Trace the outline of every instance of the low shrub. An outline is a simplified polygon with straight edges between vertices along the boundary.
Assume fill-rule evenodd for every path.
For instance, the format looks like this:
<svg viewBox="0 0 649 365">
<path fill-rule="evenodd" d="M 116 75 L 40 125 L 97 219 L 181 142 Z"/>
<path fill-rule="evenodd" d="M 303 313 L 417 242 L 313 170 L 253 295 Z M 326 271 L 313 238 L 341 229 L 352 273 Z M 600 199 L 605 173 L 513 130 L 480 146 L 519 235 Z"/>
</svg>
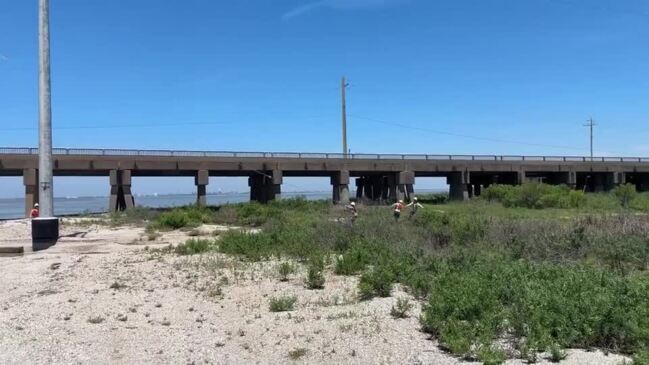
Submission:
<svg viewBox="0 0 649 365">
<path fill-rule="evenodd" d="M 392 317 L 397 318 L 408 318 L 408 312 L 412 309 L 413 305 L 408 298 L 402 297 L 404 298 L 398 298 L 396 304 L 392 306 L 390 313 Z"/>
<path fill-rule="evenodd" d="M 634 184 L 626 183 L 628 184 L 619 185 L 614 188 L 612 192 L 619 202 L 624 208 L 628 208 L 632 200 L 636 199 L 637 193 L 636 188 Z"/>
<path fill-rule="evenodd" d="M 388 297 L 391 295 L 392 287 L 396 280 L 395 274 L 386 266 L 379 266 L 367 271 L 361 276 L 359 284 L 359 294 L 361 299 L 366 300 L 376 297 Z"/>
<path fill-rule="evenodd" d="M 281 297 L 274 297 L 270 299 L 269 307 L 271 312 L 275 312 L 292 311 L 297 300 L 296 296 L 283 296 Z"/>
<path fill-rule="evenodd" d="M 475 261 L 471 265 L 449 266 L 448 270 L 435 276 L 428 305 L 424 308 L 421 320 L 423 329 L 438 336 L 455 354 L 468 355 L 475 346 L 490 346 L 492 342 L 507 332 L 528 340 L 530 351 L 548 346 L 571 347 L 600 347 L 629 353 L 649 342 L 649 306 L 649 280 L 645 278 L 640 280 L 621 277 L 609 272 L 584 266 L 571 267 L 546 264 L 533 265 L 528 263 L 494 258 Z"/>
<path fill-rule="evenodd" d="M 157 223 L 159 227 L 163 228 L 176 229 L 182 228 L 188 225 L 190 221 L 186 213 L 182 210 L 174 209 L 174 210 L 160 214 L 157 219 Z"/>
<path fill-rule="evenodd" d="M 578 208 L 582 206 L 586 203 L 586 195 L 582 192 L 573 190 L 564 185 L 550 185 L 539 183 L 527 183 L 520 185 L 500 185 L 496 184 L 488 187 L 482 193 L 481 198 L 491 202 L 499 202 L 506 207 L 521 207 L 534 209 L 549 208 Z"/>
<path fill-rule="evenodd" d="M 293 273 L 295 272 L 295 265 L 290 262 L 283 262 L 279 265 L 278 270 L 278 272 L 280 276 L 280 281 L 288 281 L 288 276 Z"/>
<path fill-rule="evenodd" d="M 364 270 L 367 264 L 368 264 L 369 258 L 365 250 L 359 248 L 355 248 L 350 250 L 346 253 L 342 255 L 338 255 L 335 259 L 334 273 L 338 275 L 354 275 Z"/>
<path fill-rule="evenodd" d="M 214 242 L 206 239 L 195 239 L 193 238 L 186 241 L 185 243 L 177 245 L 174 250 L 176 254 L 183 255 L 190 255 L 202 253 L 210 250 L 214 247 Z"/>
<path fill-rule="evenodd" d="M 325 278 L 323 274 L 323 270 L 321 266 L 310 264 L 307 269 L 307 275 L 305 280 L 305 284 L 307 288 L 312 289 L 324 289 Z"/>
</svg>

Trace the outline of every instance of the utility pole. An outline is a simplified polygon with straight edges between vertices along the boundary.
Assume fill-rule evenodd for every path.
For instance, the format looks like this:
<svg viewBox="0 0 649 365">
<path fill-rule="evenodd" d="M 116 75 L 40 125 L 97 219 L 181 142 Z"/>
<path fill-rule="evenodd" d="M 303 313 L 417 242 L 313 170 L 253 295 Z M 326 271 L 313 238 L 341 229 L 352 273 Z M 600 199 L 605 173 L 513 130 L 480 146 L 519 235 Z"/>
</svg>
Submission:
<svg viewBox="0 0 649 365">
<path fill-rule="evenodd" d="M 343 156 L 346 158 L 348 154 L 347 141 L 347 133 L 346 110 L 346 89 L 349 84 L 346 81 L 345 75 L 343 76 L 341 82 L 342 104 L 342 144 Z"/>
<path fill-rule="evenodd" d="M 59 220 L 53 215 L 53 181 L 52 146 L 50 73 L 49 30 L 49 0 L 39 0 L 39 28 L 38 32 L 39 54 L 39 160 L 38 164 L 39 184 L 38 190 L 40 206 L 39 217 L 33 218 L 31 222 L 32 240 L 32 247 L 34 251 L 45 249 L 56 243 L 59 236 Z"/>
<path fill-rule="evenodd" d="M 590 157 L 591 163 L 593 160 L 593 127 L 596 126 L 596 125 L 591 117 L 587 122 L 589 123 L 585 124 L 583 125 L 590 128 Z"/>
<path fill-rule="evenodd" d="M 39 191 L 40 213 L 40 217 L 53 217 L 52 150 L 51 107 L 50 69 L 49 34 L 49 0 L 39 0 Z"/>
</svg>

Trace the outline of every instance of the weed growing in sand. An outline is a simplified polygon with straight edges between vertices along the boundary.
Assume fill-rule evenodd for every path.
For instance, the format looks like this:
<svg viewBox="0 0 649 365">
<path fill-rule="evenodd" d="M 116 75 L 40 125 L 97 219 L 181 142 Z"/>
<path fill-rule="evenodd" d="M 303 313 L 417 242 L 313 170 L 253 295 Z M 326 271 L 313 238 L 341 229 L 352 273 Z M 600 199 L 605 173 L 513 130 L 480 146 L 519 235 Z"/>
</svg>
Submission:
<svg viewBox="0 0 649 365">
<path fill-rule="evenodd" d="M 289 358 L 292 360 L 298 360 L 303 357 L 307 354 L 307 349 L 303 348 L 299 348 L 289 351 Z"/>
<path fill-rule="evenodd" d="M 187 240 L 184 244 L 180 244 L 175 248 L 175 252 L 180 255 L 191 255 L 205 252 L 211 250 L 215 242 L 205 239 L 192 239 Z"/>
<path fill-rule="evenodd" d="M 288 281 L 288 276 L 291 274 L 295 273 L 296 269 L 294 264 L 290 262 L 283 262 L 279 265 L 278 270 L 278 272 L 280 277 L 280 281 Z"/>
<path fill-rule="evenodd" d="M 551 362 L 555 362 L 557 363 L 561 361 L 567 357 L 567 353 L 556 343 L 553 343 L 549 348 L 550 355 L 549 359 Z"/>
<path fill-rule="evenodd" d="M 88 318 L 87 322 L 93 324 L 98 324 L 102 323 L 105 319 L 103 317 L 99 316 L 92 316 Z"/>
<path fill-rule="evenodd" d="M 297 300 L 296 296 L 284 296 L 280 297 L 274 297 L 270 299 L 270 303 L 269 307 L 271 312 L 275 312 L 292 311 Z"/>
<path fill-rule="evenodd" d="M 323 273 L 323 269 L 320 265 L 314 264 L 310 264 L 307 269 L 307 276 L 305 280 L 305 284 L 307 288 L 312 289 L 324 289 L 325 278 Z"/>
<path fill-rule="evenodd" d="M 412 309 L 413 305 L 408 298 L 402 297 L 397 300 L 396 304 L 392 306 L 390 313 L 392 317 L 397 318 L 408 318 L 408 312 Z"/>
<path fill-rule="evenodd" d="M 119 290 L 127 287 L 128 286 L 117 281 L 115 281 L 108 287 L 111 289 Z"/>
</svg>

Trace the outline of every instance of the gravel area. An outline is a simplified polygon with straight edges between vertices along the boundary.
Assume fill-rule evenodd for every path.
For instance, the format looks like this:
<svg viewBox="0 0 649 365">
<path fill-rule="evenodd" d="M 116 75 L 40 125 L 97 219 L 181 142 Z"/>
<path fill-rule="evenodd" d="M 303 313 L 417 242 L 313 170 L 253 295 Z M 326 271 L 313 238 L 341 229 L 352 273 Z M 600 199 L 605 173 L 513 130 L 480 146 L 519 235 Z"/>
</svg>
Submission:
<svg viewBox="0 0 649 365">
<path fill-rule="evenodd" d="M 285 282 L 281 282 L 277 273 L 278 262 L 251 263 L 215 253 L 181 257 L 163 252 L 166 246 L 186 241 L 188 232 L 167 232 L 150 242 L 142 228 L 132 227 L 111 228 L 79 219 L 66 219 L 62 227 L 63 238 L 50 249 L 12 257 L 0 257 L 0 364 L 105 363 L 270 364 L 289 363 L 328 364 L 342 363 L 363 364 L 446 364 L 466 363 L 440 350 L 435 340 L 420 331 L 418 321 L 421 306 L 411 298 L 415 305 L 407 319 L 393 319 L 389 313 L 397 298 L 408 296 L 397 287 L 392 297 L 361 302 L 356 299 L 357 278 L 335 276 L 328 270 L 324 290 L 307 290 L 302 282 L 305 275 L 303 266 Z M 0 245 L 29 243 L 29 220 L 0 222 Z M 570 349 L 564 364 L 619 364 L 625 357 Z M 294 310 L 287 312 L 271 312 L 268 305 L 272 297 L 296 296 Z M 201 226 L 200 232 L 211 235 L 229 228 L 220 226 Z M 521 360 L 509 360 L 507 364 L 522 364 Z M 550 363 L 540 358 L 539 363 Z"/>
</svg>

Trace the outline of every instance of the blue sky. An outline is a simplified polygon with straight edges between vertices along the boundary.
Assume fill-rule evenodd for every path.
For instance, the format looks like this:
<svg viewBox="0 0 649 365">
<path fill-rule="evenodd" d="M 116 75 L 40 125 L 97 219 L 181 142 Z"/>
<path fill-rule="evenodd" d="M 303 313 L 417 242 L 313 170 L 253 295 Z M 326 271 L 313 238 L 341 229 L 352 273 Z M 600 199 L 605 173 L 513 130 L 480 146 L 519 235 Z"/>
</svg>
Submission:
<svg viewBox="0 0 649 365">
<path fill-rule="evenodd" d="M 649 77 L 649 3 L 642 0 L 444 0 L 337 0 L 303 1 L 292 0 L 182 1 L 51 0 L 52 94 L 55 147 L 87 147 L 338 152 L 340 148 L 340 76 L 348 76 L 349 145 L 352 152 L 498 154 L 588 154 L 588 133 L 583 124 L 591 115 L 596 121 L 595 153 L 601 155 L 648 155 Z M 0 0 L 0 146 L 35 146 L 37 139 L 37 0 L 21 1 Z M 4 194 L 19 195 L 23 186 L 3 177 Z M 76 182 L 61 182 L 57 196 L 78 190 Z M 158 192 L 176 189 L 174 183 L 154 181 Z M 105 190 L 103 181 L 86 184 L 89 192 Z M 189 181 L 182 190 L 192 189 Z"/>
</svg>

